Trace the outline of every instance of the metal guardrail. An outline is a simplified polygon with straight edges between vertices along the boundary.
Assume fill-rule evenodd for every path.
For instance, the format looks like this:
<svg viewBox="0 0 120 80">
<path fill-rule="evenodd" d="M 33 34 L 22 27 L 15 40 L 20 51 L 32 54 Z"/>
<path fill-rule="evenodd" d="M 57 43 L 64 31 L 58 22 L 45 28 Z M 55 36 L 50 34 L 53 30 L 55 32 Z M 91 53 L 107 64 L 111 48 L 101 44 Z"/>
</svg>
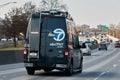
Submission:
<svg viewBox="0 0 120 80">
<path fill-rule="evenodd" d="M 13 46 L 14 44 L 14 42 L 12 41 L 0 41 L 0 48 L 3 48 L 9 46 Z M 17 44 L 23 44 L 24 42 L 24 40 L 20 40 L 22 41 L 17 41 Z"/>
<path fill-rule="evenodd" d="M 0 48 L 2 48 L 15 44 L 13 42 L 9 41 L 0 41 Z"/>
</svg>

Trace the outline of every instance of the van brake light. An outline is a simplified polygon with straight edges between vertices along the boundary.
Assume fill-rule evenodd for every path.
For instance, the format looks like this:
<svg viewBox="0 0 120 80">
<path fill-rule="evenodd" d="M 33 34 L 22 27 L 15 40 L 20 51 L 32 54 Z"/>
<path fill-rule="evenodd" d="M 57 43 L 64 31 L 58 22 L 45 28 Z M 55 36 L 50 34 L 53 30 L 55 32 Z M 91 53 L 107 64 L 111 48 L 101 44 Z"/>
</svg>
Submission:
<svg viewBox="0 0 120 80">
<path fill-rule="evenodd" d="M 27 56 L 27 48 L 24 48 L 24 58 L 28 57 Z"/>
<path fill-rule="evenodd" d="M 65 53 L 64 57 L 67 58 L 69 57 L 69 50 L 67 49 L 65 49 Z"/>
</svg>

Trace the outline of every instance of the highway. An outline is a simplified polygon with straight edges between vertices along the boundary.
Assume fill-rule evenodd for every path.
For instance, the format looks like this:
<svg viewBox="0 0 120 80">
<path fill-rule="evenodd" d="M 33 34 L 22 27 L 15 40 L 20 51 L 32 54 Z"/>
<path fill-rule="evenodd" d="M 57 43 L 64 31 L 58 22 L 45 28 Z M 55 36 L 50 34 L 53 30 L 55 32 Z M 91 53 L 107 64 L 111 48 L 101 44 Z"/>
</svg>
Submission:
<svg viewBox="0 0 120 80">
<path fill-rule="evenodd" d="M 46 74 L 43 70 L 37 71 L 36 70 L 35 75 L 28 75 L 24 67 L 23 63 L 12 64 L 6 65 L 0 65 L 0 80 L 120 80 L 120 48 L 114 48 L 114 45 L 112 44 L 110 45 L 109 46 L 109 47 L 107 51 L 105 50 L 98 51 L 97 49 L 92 51 L 92 55 L 90 56 L 84 56 L 83 63 L 83 71 L 82 73 L 74 72 L 75 73 L 71 76 L 66 76 L 65 73 L 64 73 L 60 71 L 55 70 L 51 72 L 47 73 Z"/>
</svg>

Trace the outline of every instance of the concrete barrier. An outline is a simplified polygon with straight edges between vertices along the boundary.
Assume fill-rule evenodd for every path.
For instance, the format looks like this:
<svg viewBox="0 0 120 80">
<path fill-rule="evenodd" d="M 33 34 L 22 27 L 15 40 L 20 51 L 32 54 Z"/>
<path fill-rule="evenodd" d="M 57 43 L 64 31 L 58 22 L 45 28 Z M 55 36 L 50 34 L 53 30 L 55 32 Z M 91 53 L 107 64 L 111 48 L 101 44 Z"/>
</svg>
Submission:
<svg viewBox="0 0 120 80">
<path fill-rule="evenodd" d="M 23 62 L 23 50 L 1 50 L 0 53 L 0 65 L 6 64 L 10 64 L 15 63 Z"/>
</svg>

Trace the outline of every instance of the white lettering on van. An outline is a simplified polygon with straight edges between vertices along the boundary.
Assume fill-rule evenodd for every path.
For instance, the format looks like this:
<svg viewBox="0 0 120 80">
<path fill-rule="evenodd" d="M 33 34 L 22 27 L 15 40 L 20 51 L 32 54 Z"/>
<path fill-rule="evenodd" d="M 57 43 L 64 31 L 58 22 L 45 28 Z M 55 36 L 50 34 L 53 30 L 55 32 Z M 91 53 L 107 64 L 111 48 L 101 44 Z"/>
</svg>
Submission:
<svg viewBox="0 0 120 80">
<path fill-rule="evenodd" d="M 51 32 L 47 35 L 50 37 L 54 37 L 55 36 L 54 33 Z"/>
<path fill-rule="evenodd" d="M 63 48 L 63 43 L 50 43 L 50 46 L 59 48 Z"/>
</svg>

